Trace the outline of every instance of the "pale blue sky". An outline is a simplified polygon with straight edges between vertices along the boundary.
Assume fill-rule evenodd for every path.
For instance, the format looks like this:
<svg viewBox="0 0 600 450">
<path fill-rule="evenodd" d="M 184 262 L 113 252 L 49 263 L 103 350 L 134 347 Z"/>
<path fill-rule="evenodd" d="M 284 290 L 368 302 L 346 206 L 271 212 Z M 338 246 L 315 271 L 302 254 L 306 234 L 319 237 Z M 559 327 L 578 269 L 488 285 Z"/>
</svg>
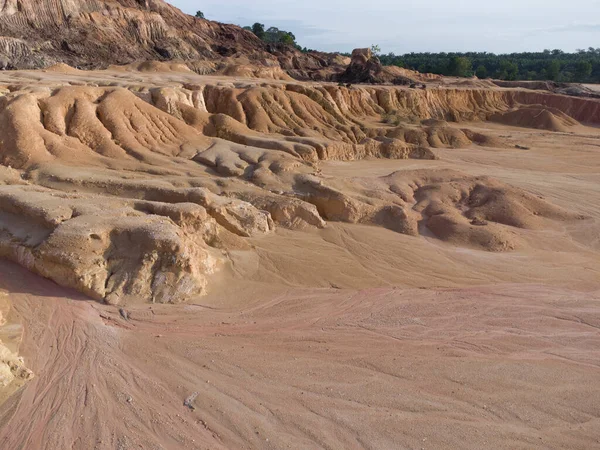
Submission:
<svg viewBox="0 0 600 450">
<path fill-rule="evenodd" d="M 393 52 L 398 54 L 414 51 L 477 51 L 504 52 L 533 51 L 558 48 L 568 51 L 591 46 L 600 48 L 600 0 L 429 0 L 419 4 L 415 1 L 383 0 L 358 1 L 349 0 L 166 0 L 190 14 L 202 9 L 208 19 L 241 25 L 259 22 L 294 32 L 300 45 L 326 51 L 349 51 L 355 48 L 378 44 L 384 53 Z"/>
</svg>

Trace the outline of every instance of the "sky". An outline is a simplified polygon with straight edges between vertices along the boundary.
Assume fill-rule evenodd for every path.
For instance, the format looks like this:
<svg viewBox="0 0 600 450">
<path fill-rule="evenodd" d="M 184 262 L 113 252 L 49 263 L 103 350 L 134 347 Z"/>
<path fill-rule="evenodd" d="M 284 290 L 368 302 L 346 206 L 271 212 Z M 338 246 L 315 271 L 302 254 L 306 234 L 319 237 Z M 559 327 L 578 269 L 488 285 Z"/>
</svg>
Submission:
<svg viewBox="0 0 600 450">
<path fill-rule="evenodd" d="M 600 47 L 600 0 L 429 0 L 425 2 L 394 0 L 276 0 L 166 0 L 187 13 L 194 14 L 198 10 L 203 11 L 207 19 L 244 26 L 259 22 L 293 32 L 301 46 L 324 51 L 350 51 L 355 48 L 379 45 L 383 53 L 474 51 L 501 53 L 555 49 L 574 51 L 581 48 Z"/>
</svg>

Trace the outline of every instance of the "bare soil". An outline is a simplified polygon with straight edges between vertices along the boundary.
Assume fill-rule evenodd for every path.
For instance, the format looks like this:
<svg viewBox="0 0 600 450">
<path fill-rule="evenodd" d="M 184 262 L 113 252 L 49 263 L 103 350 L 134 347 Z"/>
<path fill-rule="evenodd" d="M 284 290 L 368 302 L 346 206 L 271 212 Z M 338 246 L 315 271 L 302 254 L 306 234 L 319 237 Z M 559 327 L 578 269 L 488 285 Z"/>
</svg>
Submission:
<svg viewBox="0 0 600 450">
<path fill-rule="evenodd" d="M 578 123 L 600 111 L 593 100 L 549 100 L 543 123 L 560 124 L 560 132 L 537 128 L 527 107 L 546 101 L 542 94 L 495 88 L 436 88 L 424 94 L 392 87 L 345 87 L 225 77 L 201 77 L 185 71 L 145 72 L 114 69 L 87 73 L 69 71 L 1 73 L 0 82 L 10 85 L 0 112 L 4 127 L 20 138 L 0 144 L 0 242 L 8 260 L 0 260 L 0 302 L 8 298 L 13 333 L 0 333 L 0 338 L 35 376 L 12 387 L 0 409 L 0 449 L 213 449 L 217 448 L 592 449 L 600 446 L 600 131 Z M 485 120 L 493 114 L 514 112 L 508 124 Z M 403 123 L 383 123 L 382 112 L 393 112 Z M 160 248 L 152 264 L 137 257 Z"/>
</svg>

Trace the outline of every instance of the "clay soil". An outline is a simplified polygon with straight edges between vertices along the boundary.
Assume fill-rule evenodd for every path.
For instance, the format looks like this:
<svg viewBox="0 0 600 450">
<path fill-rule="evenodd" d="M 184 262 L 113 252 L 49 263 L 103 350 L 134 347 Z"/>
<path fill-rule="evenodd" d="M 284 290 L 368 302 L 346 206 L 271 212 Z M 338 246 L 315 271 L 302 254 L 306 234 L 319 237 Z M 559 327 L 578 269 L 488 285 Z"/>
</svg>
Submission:
<svg viewBox="0 0 600 450">
<path fill-rule="evenodd" d="M 268 232 L 236 232 L 226 220 L 219 247 L 227 252 L 221 268 L 206 278 L 206 288 L 182 302 L 152 303 L 127 291 L 129 301 L 111 305 L 100 295 L 95 299 L 35 274 L 13 260 L 0 260 L 0 302 L 7 298 L 8 331 L 0 337 L 35 375 L 31 380 L 12 386 L 0 408 L 0 449 L 216 449 L 220 448 L 435 449 L 600 449 L 600 130 L 572 120 L 557 131 L 515 126 L 515 121 L 488 121 L 464 116 L 457 122 L 401 125 L 392 136 L 408 136 L 413 128 L 440 137 L 426 146 L 436 158 L 388 159 L 378 153 L 348 161 L 346 148 L 333 158 L 316 158 L 304 172 L 317 173 L 321 184 L 288 179 L 288 173 L 305 170 L 294 163 L 268 177 L 238 181 L 251 192 L 243 198 L 265 210 L 253 185 L 267 191 L 306 189 L 301 197 L 316 208 L 324 221 L 292 226 L 272 212 L 276 225 Z M 243 179 L 248 169 L 230 162 L 227 150 L 215 157 L 205 153 L 200 159 L 213 170 L 218 160 L 227 162 L 221 174 L 180 161 L 169 166 L 144 156 L 144 171 L 129 158 L 108 167 L 104 159 L 65 157 L 62 151 L 16 168 L 18 180 L 6 181 L 12 203 L 25 206 L 27 195 L 14 190 L 23 180 L 41 191 L 68 192 L 81 202 L 110 185 L 109 168 L 134 180 L 155 164 L 155 181 L 170 180 L 169 188 L 189 188 L 190 179 Z M 106 73 L 23 72 L 4 76 L 13 93 L 27 85 L 70 86 L 117 84 L 131 90 L 133 84 L 234 83 L 258 85 L 256 80 L 206 78 L 186 73 L 146 73 L 117 70 Z M 180 139 L 212 139 L 204 123 L 190 117 L 178 130 Z M 393 129 L 376 114 L 352 113 L 367 128 Z M 251 118 L 240 133 L 272 133 L 278 143 L 286 136 L 264 125 L 251 132 Z M 393 194 L 403 198 L 392 203 L 409 214 L 381 218 Z M 314 132 L 341 140 L 342 129 L 312 124 Z M 136 197 L 119 184 L 119 208 L 142 208 L 127 202 Z M 35 158 L 37 147 L 16 142 L 10 149 L 15 156 L 24 147 Z M 30 218 L 38 210 L 27 205 L 17 211 Z M 447 136 L 460 138 L 460 145 L 443 145 Z M 182 125 L 186 116 L 164 106 Z M 7 214 L 4 227 L 19 238 Z M 105 186 L 80 182 L 95 176 Z M 51 272 L 56 280 L 70 280 L 63 272 Z M 241 187 L 219 194 L 231 198 Z M 190 236 L 176 229 L 184 244 Z M 485 136 L 486 146 L 477 142 L 474 136 Z M 52 244 L 40 230 L 44 246 Z"/>
</svg>

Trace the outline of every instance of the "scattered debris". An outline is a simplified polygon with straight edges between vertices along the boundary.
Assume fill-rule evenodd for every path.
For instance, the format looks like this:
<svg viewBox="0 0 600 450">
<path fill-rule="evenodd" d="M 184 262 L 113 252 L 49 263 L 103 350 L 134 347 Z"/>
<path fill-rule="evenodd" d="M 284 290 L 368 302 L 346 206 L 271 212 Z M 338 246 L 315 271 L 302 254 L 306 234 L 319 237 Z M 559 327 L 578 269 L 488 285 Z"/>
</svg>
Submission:
<svg viewBox="0 0 600 450">
<path fill-rule="evenodd" d="M 195 410 L 195 406 L 193 404 L 194 400 L 197 398 L 198 394 L 198 392 L 194 392 L 184 400 L 183 404 L 191 410 Z"/>
<path fill-rule="evenodd" d="M 471 222 L 472 225 L 479 226 L 485 226 L 489 223 L 485 220 L 480 218 L 473 218 Z"/>
<path fill-rule="evenodd" d="M 128 321 L 129 319 L 129 315 L 128 311 L 123 308 L 121 308 L 120 307 L 119 312 L 123 319 Z"/>
</svg>

